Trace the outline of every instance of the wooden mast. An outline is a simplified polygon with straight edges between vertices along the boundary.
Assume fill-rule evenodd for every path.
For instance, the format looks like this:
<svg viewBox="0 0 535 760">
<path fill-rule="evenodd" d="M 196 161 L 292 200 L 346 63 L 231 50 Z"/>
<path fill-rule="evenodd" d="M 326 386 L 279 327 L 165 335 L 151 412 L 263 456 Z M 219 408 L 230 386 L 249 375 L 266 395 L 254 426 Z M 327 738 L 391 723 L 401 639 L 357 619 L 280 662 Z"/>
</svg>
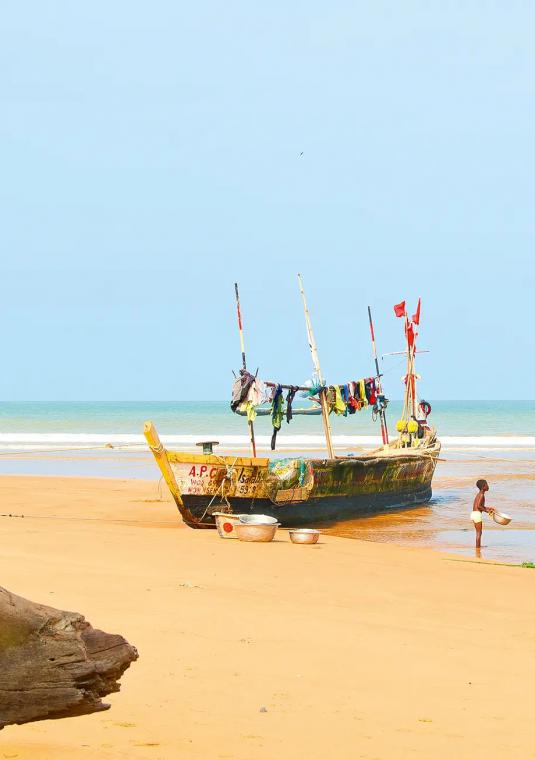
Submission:
<svg viewBox="0 0 535 760">
<path fill-rule="evenodd" d="M 238 286 L 235 282 L 235 292 L 237 311 L 239 333 L 242 358 L 242 366 L 243 370 L 246 370 L 246 360 L 243 329 L 242 324 L 240 304 Z M 256 457 L 256 447 L 253 421 L 248 420 L 249 431 L 253 457 Z"/>
<path fill-rule="evenodd" d="M 410 332 L 413 328 L 412 323 L 406 312 L 405 315 L 405 332 L 407 343 L 407 362 L 406 385 L 403 417 L 406 413 L 408 421 L 413 418 L 416 419 L 416 387 L 415 364 L 416 342 L 414 332 L 412 339 L 412 344 L 411 346 Z"/>
<path fill-rule="evenodd" d="M 410 418 L 410 407 L 409 409 L 411 392 L 411 372 L 412 374 L 411 365 L 411 353 L 408 341 L 408 317 L 406 311 L 404 315 L 405 319 L 405 335 L 407 342 L 407 348 L 406 352 L 407 356 L 407 365 L 405 379 L 405 387 L 404 402 L 402 414 L 402 419 L 407 418 L 407 422 Z"/>
<path fill-rule="evenodd" d="M 322 385 L 322 389 L 319 393 L 320 402 L 322 411 L 322 417 L 327 450 L 329 459 L 335 458 L 328 415 L 325 382 L 322 374 L 316 345 L 304 291 L 301 275 L 298 273 L 298 279 L 299 287 L 303 302 L 308 341 L 314 367 L 318 382 Z"/>
<path fill-rule="evenodd" d="M 372 346 L 372 350 L 375 363 L 377 380 L 377 389 L 379 394 L 382 395 L 383 393 L 381 380 L 381 376 L 376 348 L 373 322 L 370 305 L 368 307 L 369 323 L 370 327 Z M 385 409 L 382 405 L 379 412 L 381 424 L 381 431 L 383 443 L 384 445 L 388 445 L 389 441 Z"/>
</svg>

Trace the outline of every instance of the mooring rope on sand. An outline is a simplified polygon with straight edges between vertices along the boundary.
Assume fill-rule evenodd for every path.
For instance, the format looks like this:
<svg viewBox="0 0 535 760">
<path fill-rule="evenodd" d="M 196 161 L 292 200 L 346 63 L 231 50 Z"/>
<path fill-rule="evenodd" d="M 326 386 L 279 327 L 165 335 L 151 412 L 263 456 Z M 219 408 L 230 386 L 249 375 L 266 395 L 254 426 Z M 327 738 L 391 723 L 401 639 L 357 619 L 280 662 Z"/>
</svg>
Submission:
<svg viewBox="0 0 535 760">
<path fill-rule="evenodd" d="M 55 449 L 38 449 L 24 450 L 0 451 L 0 456 L 28 455 L 54 453 L 66 453 L 74 451 L 109 450 L 116 450 L 125 449 L 133 447 L 140 447 L 139 451 L 143 453 L 148 453 L 148 447 L 142 443 L 109 444 L 105 444 L 92 446 L 74 447 L 67 447 Z"/>
<path fill-rule="evenodd" d="M 155 525 L 155 520 L 139 520 L 127 518 L 109 518 L 89 517 L 50 515 L 18 514 L 10 513 L 0 514 L 0 518 L 38 519 L 45 520 L 60 520 L 83 521 L 90 521 L 110 523 L 125 523 L 129 524 L 133 523 L 138 524 Z M 177 521 L 156 520 L 156 524 L 167 524 L 177 526 Z"/>
</svg>

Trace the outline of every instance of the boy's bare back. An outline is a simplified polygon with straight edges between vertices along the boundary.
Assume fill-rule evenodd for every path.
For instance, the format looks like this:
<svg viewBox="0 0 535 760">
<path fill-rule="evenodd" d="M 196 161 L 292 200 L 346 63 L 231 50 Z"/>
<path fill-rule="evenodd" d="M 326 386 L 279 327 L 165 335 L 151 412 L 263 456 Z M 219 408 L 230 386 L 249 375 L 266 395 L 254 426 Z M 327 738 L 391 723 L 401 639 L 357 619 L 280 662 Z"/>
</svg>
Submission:
<svg viewBox="0 0 535 760">
<path fill-rule="evenodd" d="M 476 495 L 474 499 L 473 508 L 474 511 L 478 511 L 482 512 L 485 511 L 485 494 L 483 491 L 479 491 Z"/>
</svg>

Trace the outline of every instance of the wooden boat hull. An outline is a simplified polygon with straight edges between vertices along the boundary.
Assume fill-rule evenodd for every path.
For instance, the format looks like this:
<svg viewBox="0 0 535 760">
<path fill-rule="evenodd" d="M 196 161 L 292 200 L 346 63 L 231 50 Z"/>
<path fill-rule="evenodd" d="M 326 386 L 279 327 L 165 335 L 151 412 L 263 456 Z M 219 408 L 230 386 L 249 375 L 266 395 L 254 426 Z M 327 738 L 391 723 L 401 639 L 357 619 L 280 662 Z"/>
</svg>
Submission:
<svg viewBox="0 0 535 760">
<path fill-rule="evenodd" d="M 304 527 L 353 518 L 363 514 L 408 507 L 427 502 L 432 496 L 432 480 L 441 446 L 435 441 L 429 446 L 414 451 L 394 447 L 360 456 L 320 459 L 296 458 L 284 460 L 271 460 L 267 458 L 192 454 L 165 450 L 154 429 L 145 427 L 145 435 L 185 522 L 195 528 L 215 528 L 214 511 L 227 511 L 237 514 L 267 514 L 273 516 L 285 527 Z"/>
<path fill-rule="evenodd" d="M 407 494 L 378 494 L 364 493 L 360 495 L 342 496 L 330 496 L 312 499 L 302 503 L 276 507 L 269 499 L 256 499 L 230 498 L 229 501 L 233 514 L 263 514 L 275 517 L 283 527 L 310 527 L 337 522 L 375 513 L 380 513 L 393 509 L 401 509 L 427 503 L 432 498 L 432 489 L 430 484 Z M 209 514 L 205 514 L 210 501 L 210 497 L 196 496 L 183 498 L 188 510 L 199 522 L 185 522 L 193 528 L 215 527 L 215 519 Z"/>
</svg>

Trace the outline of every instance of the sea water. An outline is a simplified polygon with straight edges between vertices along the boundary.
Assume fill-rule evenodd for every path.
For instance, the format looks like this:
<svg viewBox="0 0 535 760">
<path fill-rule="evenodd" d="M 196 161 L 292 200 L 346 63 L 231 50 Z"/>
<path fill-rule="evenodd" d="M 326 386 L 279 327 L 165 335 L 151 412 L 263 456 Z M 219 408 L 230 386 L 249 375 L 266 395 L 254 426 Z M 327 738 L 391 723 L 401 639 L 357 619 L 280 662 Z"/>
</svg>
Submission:
<svg viewBox="0 0 535 760">
<path fill-rule="evenodd" d="M 472 556 L 475 532 L 469 518 L 477 478 L 486 478 L 492 486 L 486 501 L 514 517 L 510 527 L 500 528 L 485 517 L 482 557 L 503 561 L 535 561 L 535 401 L 436 401 L 429 421 L 436 427 L 443 447 L 433 484 L 433 499 L 423 507 L 367 517 L 327 528 L 338 535 L 393 542 L 411 546 L 430 546 Z M 195 450 L 195 444 L 204 440 L 219 441 L 218 451 L 250 451 L 247 421 L 231 412 L 227 401 L 182 402 L 6 402 L 0 403 L 0 474 L 66 475 L 158 479 L 160 475 L 142 437 L 144 420 L 152 419 L 165 443 L 179 450 Z M 357 452 L 380 443 L 380 429 L 369 408 L 344 418 L 330 415 L 334 444 L 342 453 Z M 321 457 L 324 453 L 321 416 L 295 416 L 288 425 L 284 420 L 274 455 L 303 454 Z M 269 449 L 272 428 L 269 417 L 258 417 L 254 426 L 260 453 L 273 456 Z M 395 423 L 401 412 L 401 402 L 390 402 L 387 413 L 391 434 L 395 435 Z M 308 401 L 296 397 L 294 407 L 307 407 Z"/>
<path fill-rule="evenodd" d="M 175 443 L 224 438 L 227 443 L 246 444 L 248 440 L 246 419 L 232 413 L 227 401 L 125 402 L 0 402 L 0 447 L 19 445 L 93 444 L 101 440 L 108 442 L 142 442 L 143 422 L 148 419 L 153 420 L 161 434 L 171 436 Z M 521 446 L 535 444 L 535 401 L 435 401 L 429 421 L 438 429 L 441 440 L 451 439 L 455 443 L 485 447 L 504 443 Z M 371 443 L 379 439 L 380 430 L 378 421 L 373 419 L 371 409 L 367 408 L 346 417 L 331 415 L 330 421 L 334 436 L 341 441 L 363 439 Z M 314 446 L 322 440 L 321 416 L 296 416 L 289 425 L 284 421 L 279 437 L 282 447 L 296 440 L 305 446 Z M 401 413 L 401 401 L 392 401 L 387 411 L 390 428 L 395 434 L 395 423 Z M 261 436 L 271 436 L 272 427 L 269 417 L 257 417 L 255 426 Z M 310 408 L 308 401 L 297 396 L 293 407 Z"/>
</svg>

